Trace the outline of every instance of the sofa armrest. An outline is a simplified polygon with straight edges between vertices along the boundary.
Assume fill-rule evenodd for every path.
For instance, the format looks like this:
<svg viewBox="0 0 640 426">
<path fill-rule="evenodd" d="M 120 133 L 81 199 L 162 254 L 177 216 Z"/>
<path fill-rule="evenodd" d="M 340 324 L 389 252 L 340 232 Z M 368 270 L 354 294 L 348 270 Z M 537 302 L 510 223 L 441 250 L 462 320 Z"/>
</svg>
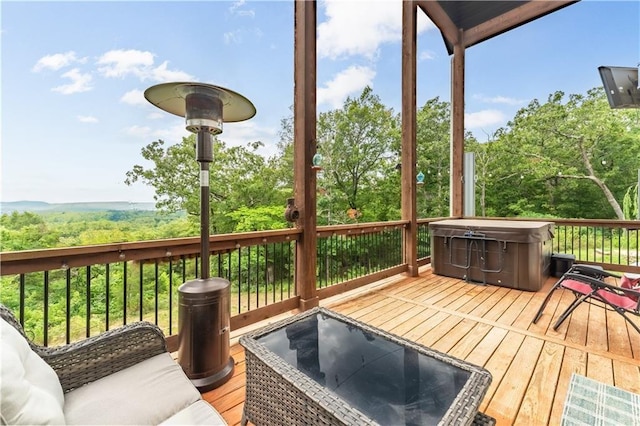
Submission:
<svg viewBox="0 0 640 426">
<path fill-rule="evenodd" d="M 167 351 L 166 344 L 163 333 L 160 328 L 153 324 L 146 322 L 136 322 L 100 334 L 90 338 L 63 346 L 49 348 L 40 346 L 33 348 L 56 372 L 65 393 Z"/>
</svg>

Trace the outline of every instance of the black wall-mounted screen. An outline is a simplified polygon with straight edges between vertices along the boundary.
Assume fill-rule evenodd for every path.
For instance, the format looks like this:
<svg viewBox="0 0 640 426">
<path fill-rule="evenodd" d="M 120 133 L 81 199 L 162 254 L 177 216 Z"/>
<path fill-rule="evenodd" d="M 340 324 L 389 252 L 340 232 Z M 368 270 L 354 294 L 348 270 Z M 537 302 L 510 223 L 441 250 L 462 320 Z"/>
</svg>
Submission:
<svg viewBox="0 0 640 426">
<path fill-rule="evenodd" d="M 640 108 L 640 91 L 638 87 L 638 68 L 628 67 L 612 67 L 602 66 L 598 68 L 604 87 L 611 108 Z"/>
</svg>

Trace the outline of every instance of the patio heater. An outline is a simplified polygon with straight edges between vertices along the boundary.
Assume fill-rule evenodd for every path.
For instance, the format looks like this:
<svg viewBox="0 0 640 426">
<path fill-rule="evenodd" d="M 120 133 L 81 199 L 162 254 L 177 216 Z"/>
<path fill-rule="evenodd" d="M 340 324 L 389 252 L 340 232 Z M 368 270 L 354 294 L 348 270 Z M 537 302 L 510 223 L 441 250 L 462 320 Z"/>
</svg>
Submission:
<svg viewBox="0 0 640 426">
<path fill-rule="evenodd" d="M 213 160 L 213 145 L 212 136 L 222 133 L 223 122 L 237 122 L 246 120 L 254 116 L 256 112 L 254 105 L 242 95 L 225 88 L 208 84 L 189 82 L 177 82 L 154 85 L 144 92 L 145 98 L 155 106 L 167 112 L 186 118 L 186 130 L 197 134 L 196 157 L 200 167 L 201 240 L 200 245 L 201 269 L 199 278 L 186 282 L 178 288 L 179 302 L 178 361 L 188 377 L 200 392 L 206 392 L 223 384 L 233 375 L 234 361 L 229 354 L 230 313 L 230 282 L 224 278 L 210 277 L 209 222 L 209 176 L 210 164 Z"/>
</svg>

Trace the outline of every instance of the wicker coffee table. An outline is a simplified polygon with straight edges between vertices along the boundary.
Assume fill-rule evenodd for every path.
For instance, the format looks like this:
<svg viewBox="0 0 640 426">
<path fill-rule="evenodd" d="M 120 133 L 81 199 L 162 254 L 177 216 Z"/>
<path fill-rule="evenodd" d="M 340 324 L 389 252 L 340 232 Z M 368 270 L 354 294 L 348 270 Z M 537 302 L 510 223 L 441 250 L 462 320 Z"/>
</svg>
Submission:
<svg viewBox="0 0 640 426">
<path fill-rule="evenodd" d="M 256 425 L 345 425 L 454 424 L 458 425 L 481 424 L 494 424 L 495 420 L 477 411 L 491 381 L 491 375 L 487 370 L 441 353 L 326 309 L 316 308 L 273 324 L 242 337 L 239 342 L 245 348 L 246 370 L 246 395 L 242 423 L 249 421 Z"/>
</svg>

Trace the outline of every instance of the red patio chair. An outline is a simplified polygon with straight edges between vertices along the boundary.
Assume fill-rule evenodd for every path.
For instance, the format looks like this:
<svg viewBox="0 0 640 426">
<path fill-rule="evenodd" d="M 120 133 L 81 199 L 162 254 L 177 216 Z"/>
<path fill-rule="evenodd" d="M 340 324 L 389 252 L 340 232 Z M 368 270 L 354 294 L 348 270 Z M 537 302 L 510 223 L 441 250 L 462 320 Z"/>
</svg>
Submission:
<svg viewBox="0 0 640 426">
<path fill-rule="evenodd" d="M 640 317 L 640 289 L 630 288 L 614 285 L 604 282 L 606 278 L 613 277 L 617 280 L 619 276 L 595 267 L 584 265 L 574 265 L 556 282 L 547 295 L 532 322 L 537 324 L 553 292 L 558 289 L 566 289 L 574 293 L 575 299 L 560 316 L 552 328 L 556 330 L 569 315 L 583 302 L 592 304 L 616 311 L 640 334 L 640 327 L 627 314 L 631 314 Z"/>
</svg>

